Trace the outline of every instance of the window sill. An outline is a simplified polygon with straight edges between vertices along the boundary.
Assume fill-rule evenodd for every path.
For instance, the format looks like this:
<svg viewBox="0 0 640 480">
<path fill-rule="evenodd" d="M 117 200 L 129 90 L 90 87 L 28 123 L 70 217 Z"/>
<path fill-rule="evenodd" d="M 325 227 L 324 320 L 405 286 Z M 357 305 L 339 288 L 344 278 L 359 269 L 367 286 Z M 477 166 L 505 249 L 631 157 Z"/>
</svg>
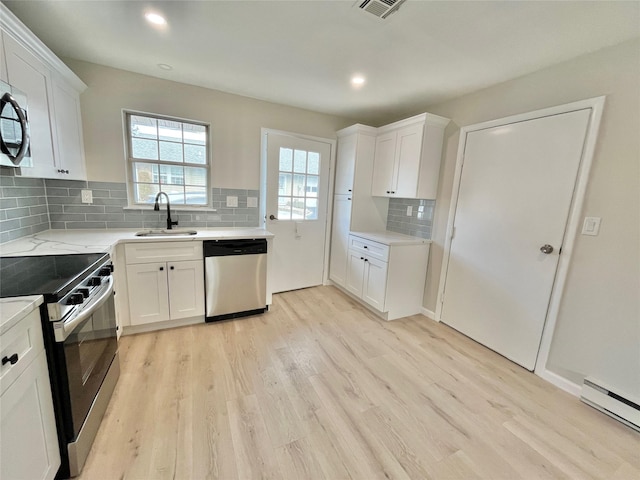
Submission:
<svg viewBox="0 0 640 480">
<path fill-rule="evenodd" d="M 170 207 L 171 211 L 187 211 L 210 212 L 217 212 L 217 209 L 207 206 L 197 207 L 199 206 L 171 205 Z M 124 207 L 123 206 L 123 210 L 135 210 L 154 211 L 154 206 L 138 205 L 129 205 Z M 160 211 L 166 211 L 166 204 L 160 204 Z"/>
</svg>

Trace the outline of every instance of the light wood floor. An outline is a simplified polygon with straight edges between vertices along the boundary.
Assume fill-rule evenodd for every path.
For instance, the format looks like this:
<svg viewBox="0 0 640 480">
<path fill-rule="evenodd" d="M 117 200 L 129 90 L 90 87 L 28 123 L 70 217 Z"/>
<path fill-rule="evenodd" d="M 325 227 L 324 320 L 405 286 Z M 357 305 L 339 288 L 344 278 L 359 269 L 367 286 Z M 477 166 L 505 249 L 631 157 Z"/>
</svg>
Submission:
<svg viewBox="0 0 640 480">
<path fill-rule="evenodd" d="M 81 478 L 85 480 L 102 479 L 378 479 L 636 479 L 640 478 L 640 435 L 449 328 L 419 316 L 388 322 L 381 321 L 332 287 L 320 287 L 275 295 L 273 309 L 266 315 L 220 323 L 200 325 L 123 338 L 120 345 L 122 374 Z"/>
</svg>

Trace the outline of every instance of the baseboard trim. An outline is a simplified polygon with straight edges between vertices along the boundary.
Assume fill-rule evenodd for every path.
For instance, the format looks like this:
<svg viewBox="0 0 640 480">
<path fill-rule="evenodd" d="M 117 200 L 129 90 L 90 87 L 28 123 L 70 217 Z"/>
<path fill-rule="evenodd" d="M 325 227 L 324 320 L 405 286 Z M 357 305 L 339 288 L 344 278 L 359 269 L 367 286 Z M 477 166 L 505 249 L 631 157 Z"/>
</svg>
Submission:
<svg viewBox="0 0 640 480">
<path fill-rule="evenodd" d="M 543 379 L 572 395 L 579 398 L 582 390 L 581 386 L 559 375 L 544 368 L 539 371 L 534 372 Z"/>
<path fill-rule="evenodd" d="M 432 311 L 424 307 L 421 307 L 421 311 L 420 313 L 425 316 L 434 321 L 438 321 L 436 319 L 435 312 Z"/>
</svg>

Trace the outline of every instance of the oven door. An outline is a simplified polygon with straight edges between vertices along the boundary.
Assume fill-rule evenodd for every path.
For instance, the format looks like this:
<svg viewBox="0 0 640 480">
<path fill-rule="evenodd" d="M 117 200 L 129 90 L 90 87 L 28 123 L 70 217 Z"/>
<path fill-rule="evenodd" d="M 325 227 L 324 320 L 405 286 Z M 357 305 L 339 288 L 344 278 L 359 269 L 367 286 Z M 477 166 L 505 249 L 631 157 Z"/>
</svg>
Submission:
<svg viewBox="0 0 640 480">
<path fill-rule="evenodd" d="M 117 340 L 113 285 L 113 278 L 109 276 L 107 281 L 96 295 L 75 315 L 68 319 L 54 324 L 55 338 L 59 345 L 58 350 L 64 351 L 64 360 L 73 428 L 73 439 L 77 438 L 117 352 Z"/>
</svg>

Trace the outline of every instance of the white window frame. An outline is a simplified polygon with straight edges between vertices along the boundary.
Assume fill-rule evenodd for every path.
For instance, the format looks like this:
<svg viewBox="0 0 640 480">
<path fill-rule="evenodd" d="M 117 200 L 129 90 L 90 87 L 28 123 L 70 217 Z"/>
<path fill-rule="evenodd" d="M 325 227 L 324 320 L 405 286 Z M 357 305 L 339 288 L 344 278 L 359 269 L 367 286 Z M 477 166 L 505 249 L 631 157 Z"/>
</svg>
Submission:
<svg viewBox="0 0 640 480">
<path fill-rule="evenodd" d="M 183 167 L 187 166 L 206 169 L 206 183 L 205 187 L 206 199 L 206 204 L 171 204 L 172 209 L 192 210 L 203 209 L 211 210 L 212 206 L 211 169 L 211 124 L 201 121 L 146 112 L 123 109 L 123 131 L 125 139 L 124 145 L 125 149 L 125 159 L 127 175 L 127 194 L 128 208 L 139 209 L 153 208 L 153 203 L 136 203 L 134 164 L 140 162 L 158 165 L 158 184 L 162 191 L 162 184 L 160 180 L 159 165 L 166 165 Z M 201 126 L 205 127 L 206 135 L 206 164 L 200 164 L 181 162 L 174 162 L 160 159 L 154 160 L 137 158 L 133 158 L 132 138 L 130 127 L 130 116 L 142 116 L 160 120 L 165 120 Z M 160 202 L 164 202 L 163 196 Z M 179 143 L 185 144 L 184 140 Z"/>
</svg>

